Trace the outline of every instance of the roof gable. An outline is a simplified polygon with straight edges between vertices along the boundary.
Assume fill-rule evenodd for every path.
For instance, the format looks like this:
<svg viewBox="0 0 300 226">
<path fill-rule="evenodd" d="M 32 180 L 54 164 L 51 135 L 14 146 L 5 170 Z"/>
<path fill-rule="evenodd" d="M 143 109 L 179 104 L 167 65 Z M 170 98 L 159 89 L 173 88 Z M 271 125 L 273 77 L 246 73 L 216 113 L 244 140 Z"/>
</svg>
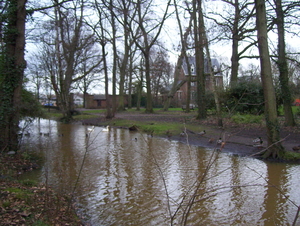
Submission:
<svg viewBox="0 0 300 226">
<path fill-rule="evenodd" d="M 195 57 L 190 56 L 189 58 L 188 56 L 188 62 L 191 68 L 191 75 L 194 76 L 196 75 L 196 62 Z M 217 59 L 213 58 L 211 60 L 212 66 L 214 69 L 214 71 L 220 71 L 220 65 Z M 188 75 L 188 70 L 187 66 L 186 59 L 183 59 L 182 66 L 184 73 L 184 75 Z M 208 62 L 207 58 L 206 60 L 205 58 L 204 65 L 204 72 L 205 74 L 209 73 Z M 194 71 L 193 69 L 194 67 Z"/>
</svg>

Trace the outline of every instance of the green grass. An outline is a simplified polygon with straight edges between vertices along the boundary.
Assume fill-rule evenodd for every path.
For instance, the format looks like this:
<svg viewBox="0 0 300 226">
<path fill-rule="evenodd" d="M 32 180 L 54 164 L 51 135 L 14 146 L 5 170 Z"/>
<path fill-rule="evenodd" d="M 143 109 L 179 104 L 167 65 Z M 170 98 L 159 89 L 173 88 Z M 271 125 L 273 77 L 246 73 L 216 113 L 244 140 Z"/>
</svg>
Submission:
<svg viewBox="0 0 300 226">
<path fill-rule="evenodd" d="M 21 180 L 20 183 L 26 186 L 32 186 L 30 187 L 34 186 L 37 186 L 38 184 L 39 183 L 35 180 L 25 179 L 26 180 Z"/>
<path fill-rule="evenodd" d="M 92 109 L 90 110 L 86 110 L 82 111 L 83 115 L 84 113 L 89 114 L 100 114 L 105 112 L 105 109 Z"/>
<path fill-rule="evenodd" d="M 99 116 L 100 115 L 96 115 L 92 114 L 93 115 L 89 114 L 81 114 L 79 115 L 73 116 L 73 119 L 76 120 L 80 120 L 92 118 L 98 118 Z"/>
<path fill-rule="evenodd" d="M 284 154 L 283 159 L 288 161 L 292 161 L 299 160 L 300 158 L 300 153 L 298 153 L 291 151 L 288 151 L 284 152 Z"/>
<path fill-rule="evenodd" d="M 294 115 L 299 114 L 300 114 L 300 107 L 298 106 L 292 106 L 292 111 Z M 279 106 L 278 110 L 278 114 L 279 116 L 283 116 L 284 114 L 284 110 L 282 105 L 280 106 Z"/>
<path fill-rule="evenodd" d="M 31 191 L 27 190 L 14 187 L 10 187 L 3 190 L 6 191 L 7 191 L 11 193 L 15 194 L 15 198 L 21 201 L 23 201 L 29 205 L 33 201 L 35 201 L 31 199 L 31 197 L 33 194 Z"/>
<path fill-rule="evenodd" d="M 245 124 L 243 123 L 247 124 L 258 123 L 262 123 L 263 119 L 263 115 L 254 115 L 246 114 L 244 115 L 238 114 L 234 115 L 230 118 L 234 121 L 233 122 L 240 124 Z"/>
<path fill-rule="evenodd" d="M 140 132 L 151 133 L 158 136 L 162 136 L 167 134 L 167 131 L 173 135 L 180 134 L 185 128 L 192 131 L 199 132 L 203 130 L 203 128 L 200 128 L 198 125 L 188 124 L 185 125 L 177 122 L 176 123 L 156 122 L 143 122 L 126 120 L 120 119 L 116 119 L 118 120 L 114 120 L 111 122 L 114 126 L 121 127 L 127 127 L 136 126 Z"/>
</svg>

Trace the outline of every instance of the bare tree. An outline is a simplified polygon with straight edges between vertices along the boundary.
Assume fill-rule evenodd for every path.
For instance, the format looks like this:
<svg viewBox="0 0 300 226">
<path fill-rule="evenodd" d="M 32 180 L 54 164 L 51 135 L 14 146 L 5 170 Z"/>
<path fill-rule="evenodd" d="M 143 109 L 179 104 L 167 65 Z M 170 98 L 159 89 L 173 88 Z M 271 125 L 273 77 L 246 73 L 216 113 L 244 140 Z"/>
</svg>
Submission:
<svg viewBox="0 0 300 226">
<path fill-rule="evenodd" d="M 150 52 L 152 48 L 156 42 L 160 34 L 165 21 L 169 15 L 168 12 L 171 0 L 168 1 L 164 11 L 161 19 L 156 20 L 155 24 L 150 24 L 151 19 L 148 15 L 150 12 L 153 1 L 145 2 L 147 1 L 138 0 L 135 4 L 137 8 L 137 20 L 136 22 L 139 29 L 140 35 L 140 39 L 134 39 L 135 43 L 143 54 L 145 62 L 145 77 L 146 81 L 147 99 L 146 112 L 153 113 L 152 92 L 151 87 L 150 64 Z M 132 29 L 131 34 L 135 36 Z"/>
<path fill-rule="evenodd" d="M 192 21 L 192 17 L 191 17 L 188 25 L 184 33 L 183 32 L 183 27 L 182 27 L 180 18 L 179 14 L 178 5 L 176 0 L 174 0 L 175 11 L 176 15 L 177 22 L 179 29 L 180 34 L 181 52 L 178 58 L 177 62 L 175 66 L 174 79 L 172 87 L 169 92 L 166 100 L 164 104 L 164 111 L 167 111 L 170 105 L 171 100 L 177 91 L 186 81 L 187 80 L 184 80 L 180 82 L 178 80 L 180 72 L 182 67 L 183 61 L 186 56 L 186 44 L 188 36 L 189 35 L 191 31 Z"/>
<path fill-rule="evenodd" d="M 103 64 L 105 83 L 106 108 L 106 115 L 105 117 L 109 119 L 113 118 L 115 113 L 112 108 L 112 105 L 111 100 L 109 96 L 109 77 L 108 72 L 107 51 L 107 43 L 108 45 L 111 39 L 111 38 L 108 33 L 109 33 L 109 30 L 106 24 L 109 17 L 105 7 L 104 7 L 96 1 L 95 0 L 94 9 L 95 9 L 97 13 L 98 19 L 95 25 L 91 24 L 93 23 L 88 23 L 88 24 L 93 30 L 101 47 L 102 56 L 103 60 Z"/>
<path fill-rule="evenodd" d="M 267 131 L 268 143 L 269 147 L 264 154 L 264 158 L 270 157 L 277 158 L 281 156 L 283 151 L 283 148 L 280 142 L 277 142 L 280 140 L 279 131 L 279 126 L 277 118 L 277 112 L 275 92 L 273 82 L 271 67 L 269 51 L 268 45 L 267 26 L 266 12 L 265 1 L 261 0 L 255 0 L 256 13 L 257 35 L 259 52 L 260 56 L 261 74 L 262 83 L 264 92 L 265 110 L 265 114 Z"/>
<path fill-rule="evenodd" d="M 286 56 L 285 38 L 284 19 L 284 14 L 282 6 L 282 1 L 280 0 L 274 0 L 275 5 L 275 9 L 277 18 L 276 19 L 278 38 L 278 58 L 277 63 L 279 71 L 279 79 L 281 88 L 283 103 L 284 110 L 285 122 L 287 126 L 295 126 L 295 122 L 294 117 L 291 106 L 292 99 L 291 97 L 291 93 L 289 87 L 289 83 L 288 66 Z"/>
<path fill-rule="evenodd" d="M 256 29 L 254 23 L 255 9 L 253 1 L 243 0 L 223 0 L 223 2 L 227 4 L 229 10 L 222 11 L 222 13 L 215 12 L 211 12 L 206 16 L 212 20 L 218 25 L 219 34 L 218 40 L 230 40 L 232 43 L 231 66 L 231 70 L 230 85 L 234 85 L 237 81 L 238 75 L 239 62 L 242 58 L 247 57 L 246 53 L 248 49 L 256 45 L 256 41 L 254 37 L 254 33 Z"/>
<path fill-rule="evenodd" d="M 84 27 L 84 15 L 85 3 L 82 1 L 74 2 L 68 4 L 68 8 L 60 6 L 56 6 L 54 11 L 55 31 L 55 41 L 54 50 L 55 54 L 52 54 L 52 60 L 47 60 L 48 68 L 51 78 L 51 82 L 57 98 L 59 107 L 63 114 L 64 121 L 69 121 L 72 117 L 72 109 L 73 107 L 70 94 L 73 83 L 85 77 L 87 73 L 90 73 L 99 66 L 101 59 L 98 59 L 86 69 L 86 73 L 79 75 L 78 72 L 78 67 L 87 59 L 85 54 L 86 48 L 90 48 L 94 43 L 93 34 L 87 31 Z M 52 44 L 50 41 L 48 49 L 52 49 Z"/>
<path fill-rule="evenodd" d="M 129 61 L 134 58 L 133 57 L 137 48 L 134 45 L 134 39 L 137 37 L 131 37 L 130 33 L 130 29 L 133 29 L 132 26 L 137 11 L 133 6 L 133 2 L 131 1 L 120 0 L 111 6 L 111 13 L 121 26 L 122 28 L 122 32 L 120 36 L 123 38 L 123 47 L 122 45 L 123 50 L 120 52 L 115 49 L 114 53 L 114 57 L 118 60 L 119 72 L 119 96 L 117 106 L 117 111 L 123 111 L 125 108 L 124 100 L 125 88 L 125 78 L 128 77 L 131 81 L 130 66 L 133 62 Z"/>
<path fill-rule="evenodd" d="M 40 91 L 43 87 L 45 78 L 45 74 L 44 72 L 46 71 L 45 68 L 41 67 L 44 66 L 39 62 L 35 60 L 39 57 L 38 56 L 37 54 L 32 55 L 34 56 L 29 57 L 29 60 L 27 60 L 28 65 L 27 70 L 28 68 L 28 72 L 26 77 L 30 79 L 30 82 L 36 87 L 34 87 L 36 98 L 40 99 Z"/>
<path fill-rule="evenodd" d="M 171 65 L 169 61 L 167 53 L 163 48 L 158 48 L 160 49 L 153 49 L 151 56 L 151 79 L 151 88 L 153 92 L 154 96 L 154 99 L 156 104 L 160 104 L 159 95 L 165 93 L 170 84 L 171 72 Z"/>
<path fill-rule="evenodd" d="M 204 40 L 205 34 L 205 26 L 202 14 L 202 0 L 193 0 L 193 7 L 194 32 L 195 52 L 196 62 L 197 84 L 197 98 L 198 110 L 197 119 L 201 119 L 206 118 L 206 113 L 205 92 L 205 83 L 204 62 L 204 48 L 205 38 Z"/>
<path fill-rule="evenodd" d="M 210 78 L 212 82 L 212 91 L 214 95 L 214 97 L 216 108 L 217 115 L 218 121 L 218 126 L 223 127 L 223 123 L 221 115 L 221 106 L 218 93 L 217 92 L 215 77 L 215 72 L 213 71 L 213 67 L 212 65 L 210 51 L 209 47 L 209 43 L 204 24 L 204 17 L 202 11 L 202 6 L 200 3 L 199 8 L 199 22 L 200 20 L 203 27 L 202 30 L 202 36 L 203 42 L 205 46 L 207 61 L 208 71 Z"/>
<path fill-rule="evenodd" d="M 83 106 L 85 107 L 86 96 L 91 88 L 95 88 L 103 79 L 104 78 L 100 75 L 103 69 L 104 68 L 100 65 L 103 59 L 99 53 L 99 45 L 95 48 L 94 44 L 89 47 L 88 47 L 84 50 L 83 51 L 83 55 L 81 63 L 78 66 L 78 73 L 82 79 L 74 81 L 75 81 L 75 88 L 77 88 L 82 91 L 83 95 Z"/>
</svg>

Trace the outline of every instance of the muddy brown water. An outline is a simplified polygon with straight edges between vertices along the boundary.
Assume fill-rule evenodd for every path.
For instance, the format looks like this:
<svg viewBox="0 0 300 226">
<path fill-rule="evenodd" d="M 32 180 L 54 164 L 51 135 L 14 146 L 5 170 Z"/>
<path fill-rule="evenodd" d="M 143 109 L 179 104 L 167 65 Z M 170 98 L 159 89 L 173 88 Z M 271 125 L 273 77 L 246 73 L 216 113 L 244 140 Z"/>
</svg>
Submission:
<svg viewBox="0 0 300 226">
<path fill-rule="evenodd" d="M 78 211 L 90 225 L 239 225 L 292 225 L 297 212 L 297 208 L 300 204 L 300 166 L 291 164 L 271 163 L 247 157 L 238 157 L 229 153 L 222 153 L 210 149 L 186 145 L 180 142 L 157 137 L 152 137 L 123 129 L 111 128 L 107 132 L 102 131 L 104 127 L 95 127 L 92 132 L 88 132 L 89 127 L 77 124 L 62 124 L 55 121 L 42 119 L 36 121 L 25 129 L 30 133 L 30 137 L 24 137 L 23 143 L 32 149 L 41 150 L 45 155 L 45 163 L 41 170 L 23 175 L 28 178 L 35 177 L 55 188 L 58 192 L 69 193 L 75 189 L 75 197 L 77 201 Z M 300 225 L 299 219 L 295 225 Z"/>
</svg>

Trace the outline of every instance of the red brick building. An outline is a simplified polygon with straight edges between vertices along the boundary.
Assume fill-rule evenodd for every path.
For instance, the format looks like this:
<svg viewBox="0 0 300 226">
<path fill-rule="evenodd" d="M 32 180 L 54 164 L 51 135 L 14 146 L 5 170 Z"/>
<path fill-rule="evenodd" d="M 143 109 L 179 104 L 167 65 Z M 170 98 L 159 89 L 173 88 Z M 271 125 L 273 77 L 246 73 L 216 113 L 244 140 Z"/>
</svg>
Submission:
<svg viewBox="0 0 300 226">
<path fill-rule="evenodd" d="M 96 95 L 92 95 L 86 94 L 85 99 L 85 108 L 90 109 L 105 109 L 107 105 L 107 103 L 106 96 L 103 94 Z M 128 99 L 127 95 L 124 95 L 124 103 L 126 107 L 128 104 L 127 98 Z M 116 96 L 116 101 L 118 102 L 119 95 Z M 109 95 L 110 102 L 112 99 L 112 95 Z"/>
<path fill-rule="evenodd" d="M 188 57 L 188 60 L 190 68 L 191 76 L 192 76 L 191 81 L 191 91 L 190 104 L 196 104 L 197 89 L 196 74 L 196 66 L 195 57 Z M 174 97 L 174 101 L 175 101 L 177 106 L 185 105 L 188 93 L 187 90 L 188 85 L 186 81 L 179 89 Z M 213 70 L 215 73 L 215 78 L 216 84 L 219 89 L 223 89 L 223 78 L 222 74 L 217 72 L 220 72 L 220 67 L 219 62 L 215 59 L 211 59 L 212 63 Z M 212 91 L 212 84 L 213 86 L 212 80 L 209 74 L 207 73 L 209 72 L 208 67 L 207 60 L 205 60 L 204 67 L 204 71 L 206 75 L 206 80 L 205 85 L 206 91 Z M 182 82 L 183 80 L 187 81 L 188 73 L 188 69 L 187 64 L 185 60 L 183 60 L 181 71 L 181 72 L 178 79 L 178 83 Z"/>
</svg>

